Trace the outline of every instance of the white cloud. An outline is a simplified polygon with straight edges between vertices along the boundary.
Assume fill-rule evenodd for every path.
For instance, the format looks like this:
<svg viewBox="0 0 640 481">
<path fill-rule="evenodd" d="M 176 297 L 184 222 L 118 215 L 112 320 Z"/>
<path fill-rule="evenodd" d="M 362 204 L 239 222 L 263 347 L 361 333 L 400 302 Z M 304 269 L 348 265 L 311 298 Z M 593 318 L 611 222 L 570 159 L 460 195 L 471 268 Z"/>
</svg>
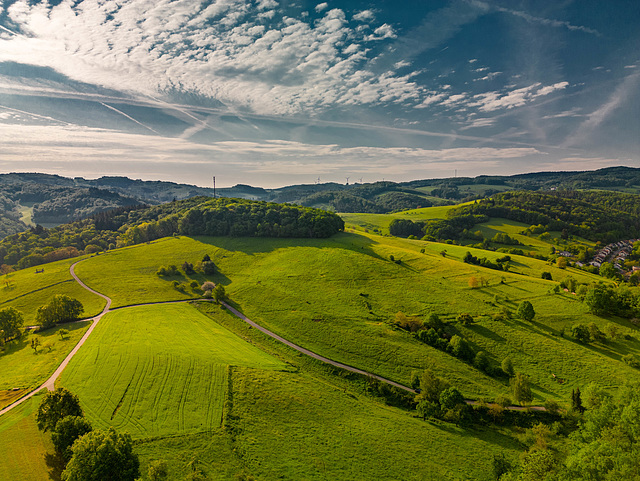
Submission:
<svg viewBox="0 0 640 481">
<path fill-rule="evenodd" d="M 473 59 L 468 60 L 468 62 L 472 64 L 478 61 L 479 60 L 475 58 Z"/>
<path fill-rule="evenodd" d="M 123 0 L 116 2 L 86 0 L 76 5 L 65 1 L 54 7 L 42 2 L 32 6 L 28 0 L 18 0 L 9 9 L 10 17 L 28 37 L 0 37 L 0 60 L 52 68 L 74 80 L 122 91 L 154 96 L 178 90 L 214 98 L 226 104 L 260 113 L 294 114 L 354 103 L 404 102 L 408 97 L 417 98 L 423 90 L 407 76 L 378 75 L 372 71 L 364 47 L 367 41 L 391 39 L 396 35 L 390 25 L 373 26 L 373 35 L 349 26 L 343 11 L 338 9 L 327 10 L 321 18 L 313 22 L 285 17 L 280 24 L 275 16 L 278 3 L 272 0 L 262 0 L 256 4 L 243 0 L 217 0 L 202 8 L 198 0 Z M 366 95 L 353 95 L 353 88 L 367 91 Z"/>
<path fill-rule="evenodd" d="M 468 169 L 472 166 L 495 166 L 501 161 L 545 154 L 534 148 L 454 148 L 450 149 L 388 148 L 361 146 L 345 148 L 332 144 L 320 145 L 281 140 L 251 141 L 223 141 L 205 145 L 180 139 L 157 136 L 128 134 L 104 129 L 83 128 L 72 126 L 34 126 L 26 130 L 20 125 L 0 124 L 0 135 L 3 139 L 3 148 L 0 152 L 0 170 L 19 161 L 22 169 L 58 173 L 62 175 L 127 175 L 138 177 L 184 181 L 198 184 L 202 182 L 202 172 L 214 172 L 229 183 L 240 182 L 253 182 L 267 187 L 298 180 L 298 176 L 332 175 L 340 179 L 345 171 L 414 176 L 422 172 L 448 170 L 455 164 Z M 101 165 L 97 172 L 95 165 Z"/>
<path fill-rule="evenodd" d="M 403 60 L 404 61 L 400 61 L 395 64 L 394 63 L 394 68 L 398 69 L 406 67 L 411 65 L 411 63 Z"/>
<path fill-rule="evenodd" d="M 328 8 L 328 3 L 324 2 L 317 5 L 316 4 L 315 10 L 316 12 L 320 12 Z"/>
<path fill-rule="evenodd" d="M 496 123 L 496 119 L 490 118 L 478 118 L 473 120 L 470 124 L 466 126 L 461 128 L 460 130 L 468 130 L 466 129 L 485 127 L 492 126 Z"/>
<path fill-rule="evenodd" d="M 372 35 L 367 36 L 366 39 L 370 41 L 375 41 L 382 40 L 390 38 L 398 38 L 391 26 L 387 24 L 383 24 L 383 25 L 375 29 Z"/>
<path fill-rule="evenodd" d="M 370 10 L 365 10 L 358 13 L 353 16 L 353 20 L 362 22 L 366 22 L 371 21 L 375 19 L 375 14 Z"/>
<path fill-rule="evenodd" d="M 476 107 L 483 112 L 489 112 L 501 109 L 510 109 L 522 106 L 542 96 L 546 96 L 553 92 L 564 89 L 568 86 L 568 82 L 561 82 L 548 86 L 541 86 L 541 83 L 536 83 L 527 87 L 520 88 L 507 93 L 491 92 L 475 95 L 472 100 L 466 105 L 470 107 Z"/>
</svg>

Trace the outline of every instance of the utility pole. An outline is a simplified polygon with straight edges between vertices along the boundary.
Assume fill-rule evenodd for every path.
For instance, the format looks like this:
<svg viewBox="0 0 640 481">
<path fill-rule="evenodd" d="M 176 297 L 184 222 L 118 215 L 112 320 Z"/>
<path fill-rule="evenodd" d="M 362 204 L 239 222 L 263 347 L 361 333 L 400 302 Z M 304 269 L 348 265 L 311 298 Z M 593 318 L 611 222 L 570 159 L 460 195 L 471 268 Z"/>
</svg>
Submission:
<svg viewBox="0 0 640 481">
<path fill-rule="evenodd" d="M 216 179 L 214 175 L 213 178 L 213 197 L 216 198 Z"/>
</svg>

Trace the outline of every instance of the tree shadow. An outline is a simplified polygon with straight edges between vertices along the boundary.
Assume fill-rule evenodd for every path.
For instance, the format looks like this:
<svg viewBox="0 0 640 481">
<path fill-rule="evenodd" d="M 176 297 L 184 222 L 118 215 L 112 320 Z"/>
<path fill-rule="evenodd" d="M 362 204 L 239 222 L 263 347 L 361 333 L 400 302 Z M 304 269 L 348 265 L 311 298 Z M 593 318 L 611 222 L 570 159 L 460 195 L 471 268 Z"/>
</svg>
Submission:
<svg viewBox="0 0 640 481">
<path fill-rule="evenodd" d="M 504 342 L 505 338 L 485 327 L 476 323 L 465 326 L 470 330 L 481 336 L 491 339 L 498 342 Z"/>
<path fill-rule="evenodd" d="M 55 481 L 61 481 L 61 475 L 65 468 L 66 464 L 64 457 L 59 453 L 46 453 L 44 457 L 45 457 L 45 462 L 48 468 L 49 479 Z"/>
</svg>

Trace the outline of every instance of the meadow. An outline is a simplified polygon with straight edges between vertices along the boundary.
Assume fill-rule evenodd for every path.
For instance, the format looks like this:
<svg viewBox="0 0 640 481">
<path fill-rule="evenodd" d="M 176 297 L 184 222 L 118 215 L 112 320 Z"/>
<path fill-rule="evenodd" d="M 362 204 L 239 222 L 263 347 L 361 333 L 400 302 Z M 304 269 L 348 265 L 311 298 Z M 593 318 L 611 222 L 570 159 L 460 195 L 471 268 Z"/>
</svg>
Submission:
<svg viewBox="0 0 640 481">
<path fill-rule="evenodd" d="M 213 320 L 187 304 L 170 304 L 129 308 L 108 313 L 60 377 L 60 383 L 79 396 L 86 416 L 96 428 L 115 427 L 118 431 L 130 433 L 135 439 L 200 432 L 207 432 L 220 427 L 227 382 L 228 365 L 252 367 L 262 369 L 285 369 L 286 365 L 243 341 Z"/>
<path fill-rule="evenodd" d="M 561 329 L 568 330 L 578 317 L 584 322 L 594 322 L 602 328 L 609 321 L 593 315 L 573 295 L 553 292 L 557 282 L 570 276 L 584 283 L 598 282 L 600 277 L 573 269 L 562 269 L 530 257 L 512 256 L 510 272 L 497 271 L 462 263 L 461 259 L 467 251 L 493 260 L 503 254 L 458 246 L 366 234 L 344 233 L 325 240 L 226 238 L 169 238 L 118 251 L 117 262 L 109 262 L 110 254 L 92 258 L 78 266 L 78 273 L 92 279 L 88 284 L 112 297 L 116 305 L 190 297 L 173 289 L 171 281 L 154 275 L 160 264 L 180 264 L 184 261 L 197 262 L 206 252 L 219 269 L 209 279 L 223 284 L 234 303 L 250 318 L 288 339 L 329 358 L 408 384 L 412 373 L 430 367 L 440 375 L 445 375 L 469 397 L 492 399 L 509 391 L 504 382 L 487 376 L 470 365 L 418 341 L 409 333 L 394 327 L 392 323 L 397 312 L 424 318 L 435 312 L 468 338 L 477 349 L 485 350 L 495 366 L 509 355 L 518 368 L 531 376 L 537 403 L 551 397 L 565 403 L 572 388 L 595 381 L 615 385 L 636 373 L 619 360 L 622 355 L 637 350 L 633 341 L 593 349 L 578 345 L 569 338 L 560 337 Z M 537 312 L 535 323 L 522 323 L 509 335 L 509 324 L 490 321 L 493 315 L 507 309 L 514 312 L 521 300 L 530 299 Z M 611 376 L 601 369 L 577 369 L 562 359 L 582 357 L 598 363 L 612 358 Z M 467 312 L 476 318 L 476 332 L 457 325 L 456 316 Z M 485 278 L 488 287 L 470 288 L 470 277 Z M 544 271 L 552 273 L 554 281 L 542 280 L 540 276 Z M 563 384 L 550 380 L 551 373 L 568 381 Z M 183 282 L 205 279 L 200 275 L 184 277 Z M 633 326 L 626 321 L 616 320 L 631 333 Z M 113 283 L 116 276 L 127 278 L 127 283 Z M 534 351 L 523 349 L 523 336 Z M 401 263 L 391 262 L 391 255 Z M 140 293 L 135 300 L 131 292 Z"/>
<path fill-rule="evenodd" d="M 48 303 L 55 294 L 64 294 L 79 300 L 84 306 L 84 318 L 92 317 L 101 312 L 105 304 L 104 300 L 81 287 L 72 277 L 69 271 L 70 266 L 83 258 L 76 258 L 58 261 L 41 266 L 28 268 L 0 276 L 0 308 L 13 307 L 22 312 L 25 320 L 25 325 L 34 325 L 36 312 L 39 307 Z M 35 273 L 40 270 L 44 272 Z"/>
<path fill-rule="evenodd" d="M 90 320 L 85 322 L 72 323 L 36 333 L 32 332 L 24 335 L 19 339 L 9 342 L 0 353 L 0 402 L 0 409 L 10 404 L 41 384 L 51 375 L 84 334 L 90 324 Z M 35 353 L 31 346 L 31 340 L 35 338 L 39 339 L 41 345 Z M 57 332 L 63 327 L 70 332 L 62 339 Z"/>
<path fill-rule="evenodd" d="M 46 454 L 54 452 L 49 433 L 44 433 L 38 430 L 35 420 L 35 414 L 41 397 L 37 395 L 0 417 L 0 474 L 0 480 L 17 480 L 21 479 L 40 480 L 46 480 L 51 479 L 49 474 L 53 469 L 46 463 L 52 459 Z"/>
</svg>

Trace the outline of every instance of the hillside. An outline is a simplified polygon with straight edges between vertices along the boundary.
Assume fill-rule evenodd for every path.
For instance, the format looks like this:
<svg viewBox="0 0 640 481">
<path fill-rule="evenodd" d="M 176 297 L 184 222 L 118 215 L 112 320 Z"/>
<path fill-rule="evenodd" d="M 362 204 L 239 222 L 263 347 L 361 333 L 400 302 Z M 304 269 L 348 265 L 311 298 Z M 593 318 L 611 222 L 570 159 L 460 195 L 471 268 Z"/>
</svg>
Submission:
<svg viewBox="0 0 640 481">
<path fill-rule="evenodd" d="M 604 190 L 636 194 L 640 193 L 640 168 L 614 167 L 595 171 L 575 172 L 546 172 L 504 176 L 457 177 L 445 179 L 428 179 L 397 183 L 387 181 L 383 182 L 346 184 L 326 183 L 287 186 L 274 189 L 268 189 L 240 184 L 230 188 L 219 188 L 214 192 L 217 196 L 248 199 L 280 203 L 285 202 L 349 213 L 388 213 L 478 199 L 511 190 L 544 191 Z M 102 177 L 98 179 L 70 178 L 45 174 L 12 173 L 0 175 L 0 196 L 4 197 L 2 209 L 7 216 L 21 220 L 28 225 L 41 224 L 48 227 L 87 217 L 112 208 L 143 204 L 155 205 L 198 196 L 214 196 L 213 188 L 167 182 L 134 180 L 124 177 Z M 24 225 L 15 222 L 4 231 L 9 234 L 25 229 Z"/>
</svg>

